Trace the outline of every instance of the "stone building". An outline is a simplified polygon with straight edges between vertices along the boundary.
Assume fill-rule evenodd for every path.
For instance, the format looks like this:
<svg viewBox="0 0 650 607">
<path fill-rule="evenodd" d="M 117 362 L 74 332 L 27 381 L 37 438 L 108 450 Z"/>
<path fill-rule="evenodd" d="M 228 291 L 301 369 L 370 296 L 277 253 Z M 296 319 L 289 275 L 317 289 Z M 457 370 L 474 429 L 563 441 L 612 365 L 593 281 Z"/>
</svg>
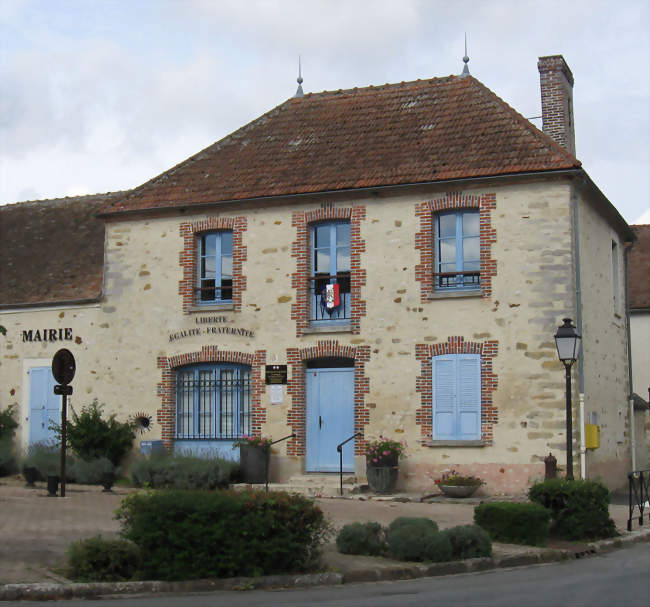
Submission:
<svg viewBox="0 0 650 607">
<path fill-rule="evenodd" d="M 650 416 L 648 406 L 650 399 L 650 225 L 632 225 L 637 240 L 629 253 L 628 274 L 630 307 L 630 333 L 632 365 L 633 406 L 636 423 L 634 436 L 636 456 L 633 467 L 637 470 L 650 470 Z"/>
<path fill-rule="evenodd" d="M 0 340 L 2 404 L 17 403 L 21 412 L 21 446 L 38 439 L 48 406 L 55 417 L 57 404 L 46 398 L 52 379 L 45 369 L 58 347 L 67 346 L 78 360 L 72 403 L 76 409 L 96 398 L 122 420 L 140 413 L 153 419 L 147 439 L 161 439 L 168 449 L 231 456 L 233 441 L 242 434 L 262 434 L 276 439 L 296 435 L 274 447 L 271 468 L 274 481 L 339 470 L 337 444 L 359 432 L 343 449 L 343 471 L 365 477 L 365 442 L 382 435 L 407 441 L 409 457 L 400 463 L 400 486 L 412 490 L 430 488 L 442 471 L 450 468 L 484 477 L 489 493 L 517 493 L 544 475 L 543 457 L 552 451 L 561 463 L 565 456 L 565 384 L 553 337 L 563 318 L 572 318 L 583 338 L 582 356 L 573 371 L 576 476 L 601 477 L 612 487 L 623 486 L 630 464 L 626 311 L 623 249 L 634 233 L 585 172 L 574 154 L 572 74 L 561 56 L 540 58 L 544 133 L 470 75 L 295 96 L 244 127 L 130 192 L 1 207 L 1 264 L 12 271 L 0 284 L 0 322 L 8 331 Z M 580 453 L 580 403 L 588 419 L 601 427 L 599 447 Z M 51 230 L 41 216 L 53 215 Z"/>
</svg>

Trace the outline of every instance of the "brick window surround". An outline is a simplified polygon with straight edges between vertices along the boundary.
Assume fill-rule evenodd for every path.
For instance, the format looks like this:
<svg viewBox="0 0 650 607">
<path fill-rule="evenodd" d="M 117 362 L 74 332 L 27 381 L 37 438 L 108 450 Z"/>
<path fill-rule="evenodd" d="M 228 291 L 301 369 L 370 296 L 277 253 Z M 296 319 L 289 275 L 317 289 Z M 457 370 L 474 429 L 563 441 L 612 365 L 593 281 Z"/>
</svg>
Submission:
<svg viewBox="0 0 650 607">
<path fill-rule="evenodd" d="M 484 444 L 489 445 L 493 444 L 493 427 L 498 421 L 498 410 L 493 401 L 493 394 L 498 384 L 498 379 L 493 370 L 493 360 L 498 354 L 498 340 L 479 342 L 465 341 L 462 336 L 451 336 L 446 343 L 422 344 L 416 344 L 416 358 L 421 364 L 421 375 L 416 378 L 416 389 L 421 395 L 421 407 L 416 410 L 416 424 L 420 426 L 421 439 L 425 443 L 432 440 L 433 399 L 432 390 L 432 357 L 437 355 L 454 354 L 479 354 L 481 358 L 481 439 Z"/>
<path fill-rule="evenodd" d="M 434 285 L 435 260 L 434 241 L 434 218 L 436 213 L 464 209 L 479 209 L 480 263 L 480 291 L 482 297 L 487 298 L 492 297 L 492 279 L 496 274 L 497 262 L 491 257 L 491 246 L 496 240 L 496 232 L 491 223 L 491 211 L 496 208 L 496 195 L 491 193 L 478 196 L 465 194 L 458 192 L 447 194 L 440 198 L 424 202 L 416 205 L 416 215 L 420 220 L 420 231 L 415 234 L 415 248 L 420 251 L 420 263 L 415 266 L 415 279 L 420 283 L 421 301 L 426 303 L 436 292 Z"/>
<path fill-rule="evenodd" d="M 157 366 L 161 371 L 161 381 L 158 385 L 158 394 L 162 401 L 161 408 L 157 410 L 157 422 L 161 425 L 163 445 L 169 451 L 173 450 L 175 435 L 176 409 L 176 372 L 179 367 L 202 363 L 229 363 L 246 365 L 251 368 L 251 401 L 252 431 L 254 436 L 260 436 L 262 424 L 266 421 L 266 412 L 261 403 L 261 395 L 265 392 L 264 367 L 266 360 L 266 350 L 259 350 L 252 354 L 233 351 L 218 350 L 216 346 L 203 346 L 201 350 L 167 357 L 163 356 L 157 358 Z"/>
<path fill-rule="evenodd" d="M 287 361 L 291 368 L 291 378 L 288 383 L 287 391 L 291 398 L 291 406 L 287 415 L 287 422 L 296 437 L 288 441 L 287 450 L 287 455 L 302 456 L 306 455 L 306 362 L 317 358 L 338 357 L 353 359 L 354 365 L 354 432 L 360 432 L 363 436 L 355 442 L 355 455 L 364 455 L 366 442 L 363 437 L 365 428 L 369 422 L 369 410 L 365 405 L 365 398 L 369 390 L 369 379 L 365 374 L 365 364 L 370 358 L 370 346 L 342 346 L 336 341 L 328 340 L 318 342 L 316 346 L 304 348 L 287 348 Z"/>
<path fill-rule="evenodd" d="M 196 292 L 198 281 L 197 273 L 198 269 L 198 244 L 200 234 L 211 231 L 228 230 L 232 231 L 233 235 L 232 306 L 237 312 L 241 309 L 243 292 L 246 288 L 246 278 L 242 272 L 243 264 L 247 259 L 247 248 L 243 243 L 243 234 L 247 229 L 247 219 L 243 216 L 228 218 L 212 217 L 195 222 L 181 222 L 180 227 L 180 235 L 183 240 L 183 249 L 179 255 L 179 263 L 183 270 L 183 277 L 179 282 L 179 293 L 182 297 L 183 312 L 187 313 L 198 308 Z M 200 308 L 210 309 L 209 304 Z"/>
<path fill-rule="evenodd" d="M 310 278 L 311 274 L 310 241 L 311 225 L 320 221 L 346 220 L 350 221 L 350 295 L 351 299 L 350 320 L 350 329 L 353 334 L 359 334 L 361 317 L 366 315 L 366 302 L 361 299 L 361 289 L 366 283 L 366 270 L 361 268 L 361 253 L 365 252 L 365 241 L 361 239 L 360 222 L 366 218 L 366 206 L 361 205 L 348 208 L 325 208 L 309 211 L 294 212 L 292 216 L 292 226 L 296 227 L 297 235 L 296 239 L 292 244 L 291 256 L 296 259 L 296 271 L 292 275 L 292 286 L 297 296 L 291 307 L 291 319 L 296 321 L 296 336 L 301 337 L 310 327 Z"/>
</svg>

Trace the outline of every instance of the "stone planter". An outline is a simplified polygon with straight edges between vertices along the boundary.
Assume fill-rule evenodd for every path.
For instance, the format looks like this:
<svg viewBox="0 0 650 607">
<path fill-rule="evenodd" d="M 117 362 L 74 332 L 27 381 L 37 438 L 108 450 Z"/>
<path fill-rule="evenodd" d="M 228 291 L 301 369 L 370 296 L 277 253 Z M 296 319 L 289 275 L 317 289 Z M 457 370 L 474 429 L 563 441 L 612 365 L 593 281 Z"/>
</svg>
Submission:
<svg viewBox="0 0 650 607">
<path fill-rule="evenodd" d="M 367 462 L 366 473 L 367 478 L 370 489 L 376 493 L 386 494 L 394 492 L 397 483 L 399 470 L 398 465 L 398 455 L 388 456 L 377 462 Z"/>
<path fill-rule="evenodd" d="M 270 449 L 262 446 L 250 445 L 240 445 L 240 471 L 242 478 L 242 482 L 252 484 L 266 483 L 267 475 L 270 453 Z"/>
<path fill-rule="evenodd" d="M 57 495 L 58 488 L 60 477 L 57 475 L 47 475 L 47 483 L 48 497 L 56 497 Z"/>
<path fill-rule="evenodd" d="M 449 497 L 460 498 L 469 497 L 478 489 L 480 485 L 444 485 L 440 484 L 438 486 L 445 495 Z"/>
<path fill-rule="evenodd" d="M 102 475 L 101 485 L 104 487 L 103 492 L 111 492 L 112 487 L 115 481 L 115 472 L 104 472 Z"/>
<path fill-rule="evenodd" d="M 26 486 L 31 488 L 35 488 L 35 483 L 39 478 L 39 472 L 37 468 L 32 466 L 25 466 L 23 469 L 23 475 L 25 479 L 27 484 Z"/>
</svg>

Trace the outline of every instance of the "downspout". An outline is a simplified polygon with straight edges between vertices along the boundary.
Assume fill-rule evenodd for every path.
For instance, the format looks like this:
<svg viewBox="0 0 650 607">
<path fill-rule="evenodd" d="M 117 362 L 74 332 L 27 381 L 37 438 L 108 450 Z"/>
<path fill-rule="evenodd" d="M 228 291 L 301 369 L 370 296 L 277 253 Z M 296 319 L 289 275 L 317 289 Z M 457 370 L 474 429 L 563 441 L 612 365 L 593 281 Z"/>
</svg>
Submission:
<svg viewBox="0 0 650 607">
<path fill-rule="evenodd" d="M 575 260 L 576 300 L 576 326 L 579 335 L 583 335 L 582 318 L 581 268 L 580 263 L 579 220 L 577 187 L 574 183 L 571 193 L 571 199 L 573 214 L 573 239 Z M 579 403 L 580 445 L 580 479 L 586 479 L 586 453 L 584 407 L 584 348 L 578 359 Z"/>
<path fill-rule="evenodd" d="M 631 346 L 630 319 L 629 290 L 628 266 L 629 262 L 628 256 L 635 242 L 625 243 L 623 258 L 624 260 L 624 269 L 625 275 L 624 279 L 625 293 L 625 305 L 627 342 L 629 395 L 628 398 L 629 408 L 630 430 L 631 459 L 632 471 L 636 471 L 636 446 L 635 427 L 634 410 L 633 387 L 632 355 Z"/>
</svg>

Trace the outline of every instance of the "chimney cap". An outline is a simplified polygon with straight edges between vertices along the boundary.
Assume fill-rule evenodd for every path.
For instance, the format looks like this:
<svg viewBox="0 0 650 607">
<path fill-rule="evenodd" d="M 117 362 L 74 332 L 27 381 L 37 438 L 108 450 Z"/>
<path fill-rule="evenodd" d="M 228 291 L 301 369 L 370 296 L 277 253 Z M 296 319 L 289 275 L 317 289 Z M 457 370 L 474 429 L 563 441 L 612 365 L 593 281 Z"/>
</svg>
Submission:
<svg viewBox="0 0 650 607">
<path fill-rule="evenodd" d="M 555 71 L 561 71 L 565 76 L 570 85 L 574 86 L 574 78 L 570 68 L 562 55 L 551 55 L 538 58 L 538 69 L 540 73 Z"/>
</svg>

